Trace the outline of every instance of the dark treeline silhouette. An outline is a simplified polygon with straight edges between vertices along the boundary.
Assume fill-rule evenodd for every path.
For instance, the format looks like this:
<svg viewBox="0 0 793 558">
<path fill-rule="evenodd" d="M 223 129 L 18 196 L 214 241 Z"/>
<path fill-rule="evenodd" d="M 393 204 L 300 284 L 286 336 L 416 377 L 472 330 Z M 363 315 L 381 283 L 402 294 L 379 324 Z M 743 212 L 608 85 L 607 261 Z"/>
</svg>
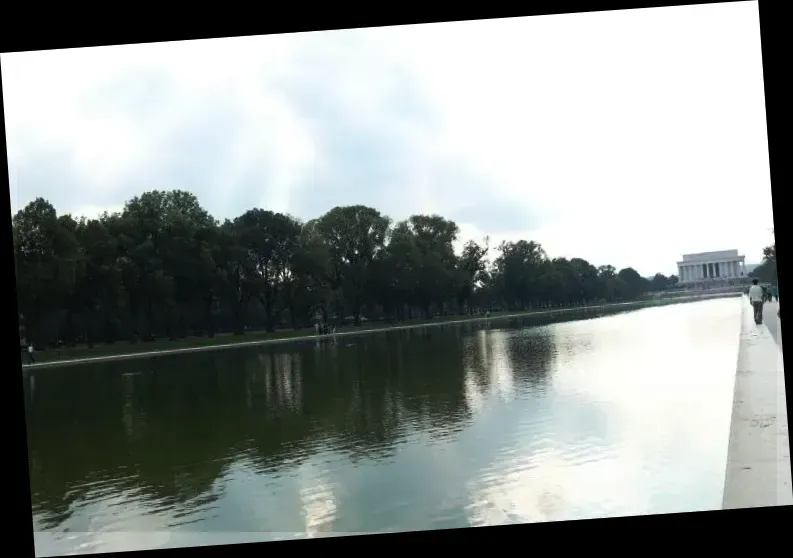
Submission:
<svg viewBox="0 0 793 558">
<path fill-rule="evenodd" d="M 404 320 L 441 315 L 579 305 L 601 301 L 612 302 L 634 299 L 647 291 L 665 289 L 677 281 L 659 274 L 648 281 L 630 267 L 619 271 L 608 265 L 597 267 L 582 259 L 549 258 L 538 243 L 530 241 L 504 242 L 492 252 L 486 243 L 468 242 L 458 257 L 452 248 L 459 232 L 456 224 L 437 215 L 416 215 L 396 224 L 375 209 L 363 206 L 336 207 L 317 219 L 303 222 L 290 216 L 256 208 L 222 224 L 212 217 L 191 192 L 176 191 L 149 191 L 126 202 L 123 211 L 91 219 L 60 215 L 45 199 L 37 198 L 12 218 L 21 334 L 38 345 L 149 340 L 160 337 L 213 336 L 220 331 L 242 334 L 247 330 L 310 327 L 316 319 L 340 325 L 368 320 Z"/>
<path fill-rule="evenodd" d="M 760 281 L 770 283 L 777 283 L 777 263 L 775 242 L 763 249 L 763 259 L 760 265 L 755 268 L 749 275 L 750 277 L 759 279 Z"/>
</svg>

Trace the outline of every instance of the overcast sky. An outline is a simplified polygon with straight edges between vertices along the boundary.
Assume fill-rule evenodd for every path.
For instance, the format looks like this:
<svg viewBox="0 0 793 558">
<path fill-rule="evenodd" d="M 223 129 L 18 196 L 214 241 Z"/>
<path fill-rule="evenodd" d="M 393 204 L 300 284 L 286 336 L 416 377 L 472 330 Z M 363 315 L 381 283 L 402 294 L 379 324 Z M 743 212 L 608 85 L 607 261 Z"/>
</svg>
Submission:
<svg viewBox="0 0 793 558">
<path fill-rule="evenodd" d="M 491 236 L 491 243 L 524 238 L 540 242 L 551 256 L 583 257 L 597 265 L 632 266 L 644 275 L 673 272 L 682 253 L 738 248 L 750 262 L 759 261 L 773 227 L 757 2 L 733 3 L 213 40 L 2 54 L 2 74 L 13 212 L 41 195 L 60 211 L 89 216 L 121 208 L 128 198 L 150 189 L 188 189 L 217 218 L 233 217 L 255 206 L 313 219 L 336 205 L 367 204 L 399 220 L 415 213 L 439 213 L 461 225 L 461 241 Z"/>
</svg>

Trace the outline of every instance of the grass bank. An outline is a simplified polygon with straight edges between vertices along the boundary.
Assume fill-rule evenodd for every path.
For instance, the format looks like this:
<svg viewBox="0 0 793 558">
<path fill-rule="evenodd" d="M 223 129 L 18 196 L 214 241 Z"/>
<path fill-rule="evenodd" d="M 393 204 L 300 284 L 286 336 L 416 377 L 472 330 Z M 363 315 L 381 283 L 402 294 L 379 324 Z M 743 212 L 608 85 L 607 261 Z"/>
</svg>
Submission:
<svg viewBox="0 0 793 558">
<path fill-rule="evenodd" d="M 328 338 L 334 335 L 317 335 L 309 330 L 283 330 L 274 332 L 251 332 L 243 336 L 223 335 L 212 338 L 194 338 L 133 344 L 120 343 L 112 345 L 99 345 L 92 348 L 82 347 L 43 350 L 36 353 L 36 364 L 23 364 L 23 369 L 29 369 L 148 357 L 206 350 L 214 350 Z M 497 322 L 512 319 L 545 316 L 549 318 L 566 315 L 579 315 L 583 317 L 592 314 L 611 313 L 648 307 L 693 302 L 710 299 L 738 296 L 738 293 L 714 293 L 599 305 L 534 310 L 518 312 L 504 312 L 492 313 L 489 318 L 482 316 L 448 316 L 425 320 L 410 320 L 396 324 L 383 322 L 366 323 L 360 326 L 347 326 L 337 331 L 335 337 L 374 333 L 378 332 L 481 322 Z"/>
</svg>

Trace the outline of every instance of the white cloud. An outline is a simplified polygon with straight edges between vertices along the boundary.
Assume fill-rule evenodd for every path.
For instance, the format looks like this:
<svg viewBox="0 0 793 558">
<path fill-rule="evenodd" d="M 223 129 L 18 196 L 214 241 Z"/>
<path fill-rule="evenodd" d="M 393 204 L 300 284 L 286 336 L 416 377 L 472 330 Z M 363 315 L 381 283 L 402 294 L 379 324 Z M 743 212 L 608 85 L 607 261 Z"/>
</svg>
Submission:
<svg viewBox="0 0 793 558">
<path fill-rule="evenodd" d="M 758 15 L 755 2 L 411 26 L 3 55 L 2 64 L 13 209 L 42 194 L 63 211 L 117 206 L 133 195 L 150 188 L 184 188 L 194 191 L 213 215 L 229 218 L 256 204 L 310 218 L 336 204 L 367 203 L 398 219 L 415 212 L 438 212 L 458 221 L 465 236 L 479 240 L 488 233 L 496 245 L 502 239 L 532 238 L 542 243 L 552 256 L 582 256 L 596 264 L 631 265 L 643 273 L 672 272 L 681 253 L 736 247 L 758 261 L 772 224 Z"/>
</svg>

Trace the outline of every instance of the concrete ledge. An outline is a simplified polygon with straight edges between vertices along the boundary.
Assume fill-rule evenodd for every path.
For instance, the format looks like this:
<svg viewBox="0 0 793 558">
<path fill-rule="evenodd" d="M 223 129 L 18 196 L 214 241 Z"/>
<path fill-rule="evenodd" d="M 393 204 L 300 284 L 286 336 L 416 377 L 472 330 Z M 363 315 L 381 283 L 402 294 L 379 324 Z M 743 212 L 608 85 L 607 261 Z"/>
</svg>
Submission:
<svg viewBox="0 0 793 558">
<path fill-rule="evenodd" d="M 743 299 L 742 322 L 727 461 L 723 505 L 725 509 L 788 505 L 793 505 L 793 486 L 791 482 L 791 470 L 783 360 L 782 352 L 765 325 L 757 326 L 754 322 L 752 309 L 747 300 Z"/>
</svg>

